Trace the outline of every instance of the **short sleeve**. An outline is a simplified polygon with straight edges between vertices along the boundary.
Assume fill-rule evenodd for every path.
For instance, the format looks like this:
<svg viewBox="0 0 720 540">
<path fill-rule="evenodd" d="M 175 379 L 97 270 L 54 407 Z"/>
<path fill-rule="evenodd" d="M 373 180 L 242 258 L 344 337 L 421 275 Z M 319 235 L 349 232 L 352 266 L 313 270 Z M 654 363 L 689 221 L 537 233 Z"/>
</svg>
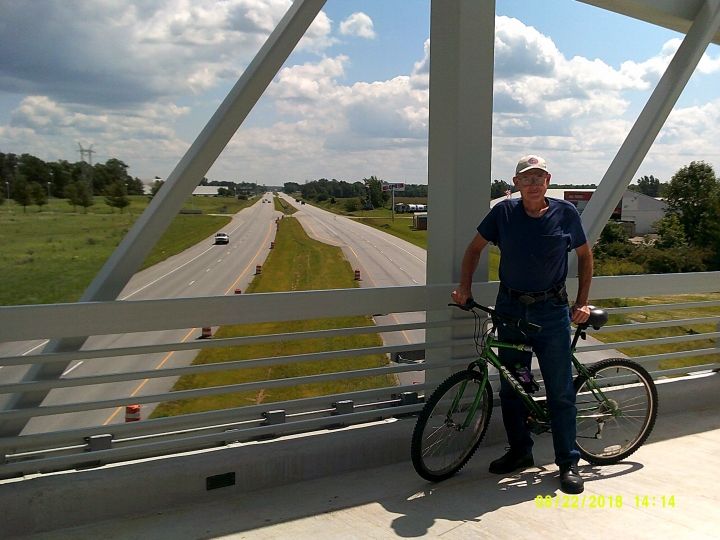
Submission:
<svg viewBox="0 0 720 540">
<path fill-rule="evenodd" d="M 578 212 L 574 205 L 569 205 L 567 212 L 569 223 L 568 231 L 570 235 L 569 251 L 577 248 L 588 242 L 584 231 L 582 227 L 582 223 Z"/>
<path fill-rule="evenodd" d="M 497 244 L 499 239 L 498 228 L 498 207 L 501 205 L 495 205 L 477 227 L 477 232 L 488 241 Z"/>
</svg>

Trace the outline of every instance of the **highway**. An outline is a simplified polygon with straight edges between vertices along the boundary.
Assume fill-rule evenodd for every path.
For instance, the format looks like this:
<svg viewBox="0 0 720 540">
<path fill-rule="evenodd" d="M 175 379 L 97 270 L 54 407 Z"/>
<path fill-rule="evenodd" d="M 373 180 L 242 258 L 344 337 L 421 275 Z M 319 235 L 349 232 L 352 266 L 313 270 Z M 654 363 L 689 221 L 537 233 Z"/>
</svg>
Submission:
<svg viewBox="0 0 720 540">
<path fill-rule="evenodd" d="M 360 270 L 361 279 L 360 283 L 361 287 L 379 287 L 417 285 L 424 285 L 426 281 L 426 250 L 396 237 L 358 222 L 353 219 L 338 215 L 310 205 L 297 203 L 294 199 L 282 193 L 281 197 L 299 210 L 293 216 L 297 218 L 309 235 L 316 240 L 341 247 L 352 268 Z M 385 345 L 397 345 L 411 343 L 425 343 L 424 330 L 412 330 L 382 334 Z M 373 317 L 377 325 L 401 323 L 422 322 L 426 319 L 424 312 L 380 315 Z M 405 384 L 424 383 L 424 371 L 397 374 L 399 383 Z"/>
<path fill-rule="evenodd" d="M 258 202 L 234 215 L 231 222 L 220 230 L 230 235 L 230 244 L 214 246 L 212 236 L 189 249 L 135 275 L 119 296 L 122 301 L 235 294 L 235 289 L 245 290 L 254 277 L 256 265 L 263 264 L 275 235 L 275 219 L 281 215 L 272 204 L 262 203 L 263 199 L 272 201 L 272 194 L 266 194 Z M 426 251 L 410 243 L 346 217 L 337 215 L 307 204 L 301 204 L 281 193 L 284 200 L 299 210 L 294 215 L 312 238 L 341 248 L 353 269 L 361 271 L 360 287 L 425 285 Z M 64 373 L 65 378 L 184 366 L 191 363 L 198 352 L 190 350 L 128 357 L 106 358 L 73 362 Z M 23 434 L 124 422 L 124 412 L 122 406 L 110 409 L 33 418 L 24 430 Z M 84 349 L 94 349 L 192 341 L 200 335 L 200 328 L 138 334 L 91 337 Z M 120 397 L 154 394 L 168 391 L 177 378 L 167 377 L 157 379 L 88 386 L 82 388 L 83 402 Z M 424 329 L 382 334 L 383 341 L 388 345 L 424 343 Z M 46 342 L 15 342 L 0 345 L 0 355 L 38 354 Z M 424 321 L 424 312 L 374 315 L 377 325 Z M 52 405 L 78 401 L 78 388 L 54 389 L 43 404 Z M 21 379 L 26 367 L 0 367 L 0 381 L 13 382 Z M 398 384 L 415 384 L 424 382 L 424 371 L 397 374 Z M 586 363 L 615 351 L 597 351 L 580 360 Z M 151 405 L 143 407 L 143 419 L 153 410 Z"/>
<path fill-rule="evenodd" d="M 231 222 L 220 230 L 230 235 L 230 243 L 226 245 L 213 245 L 213 236 L 181 253 L 136 274 L 124 289 L 119 298 L 127 301 L 168 298 L 192 297 L 234 294 L 236 288 L 244 290 L 251 281 L 255 273 L 256 265 L 261 265 L 267 256 L 276 231 L 275 220 L 281 213 L 273 209 L 275 205 L 261 202 L 263 198 L 272 202 L 272 194 L 266 194 L 258 202 L 234 215 Z M 87 360 L 74 362 L 63 374 L 66 378 L 190 365 L 197 351 L 179 352 Z M 33 418 L 26 427 L 23 434 L 62 429 L 109 424 L 124 421 L 123 408 L 116 408 Z M 90 337 L 83 349 L 108 348 L 191 341 L 200 335 L 200 328 L 138 334 Z M 120 396 L 152 394 L 167 391 L 176 378 L 162 378 L 149 380 L 121 382 L 83 387 L 83 402 Z M 26 343 L 9 343 L 0 351 L 3 355 L 32 354 L 41 351 L 45 342 Z M 42 404 L 51 405 L 77 401 L 78 388 L 54 389 Z M 25 368 L 18 366 L 0 368 L 0 380 L 7 382 L 19 380 Z M 151 411 L 151 407 L 144 407 L 143 418 Z"/>
</svg>

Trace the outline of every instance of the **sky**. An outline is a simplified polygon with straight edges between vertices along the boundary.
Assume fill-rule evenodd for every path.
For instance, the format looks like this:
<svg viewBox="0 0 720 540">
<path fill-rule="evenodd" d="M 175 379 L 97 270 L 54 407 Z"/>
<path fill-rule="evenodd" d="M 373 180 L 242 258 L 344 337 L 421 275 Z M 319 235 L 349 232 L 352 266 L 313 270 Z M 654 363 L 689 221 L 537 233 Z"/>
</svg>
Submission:
<svg viewBox="0 0 720 540">
<path fill-rule="evenodd" d="M 289 0 L 0 0 L 0 152 L 31 153 L 46 161 L 80 161 L 79 145 L 93 149 L 93 163 L 117 157 L 129 165 L 129 173 L 146 181 L 168 177 L 291 4 Z M 206 176 L 211 180 L 245 181 L 271 185 L 328 178 L 353 182 L 373 175 L 390 182 L 427 184 L 429 0 L 330 0 Z M 546 157 L 555 184 L 599 183 L 684 35 L 572 0 L 497 0 L 492 164 L 491 179 L 510 180 L 518 157 L 531 152 Z M 720 169 L 720 45 L 711 45 L 635 177 L 652 174 L 663 182 L 692 160 L 703 160 Z"/>
</svg>

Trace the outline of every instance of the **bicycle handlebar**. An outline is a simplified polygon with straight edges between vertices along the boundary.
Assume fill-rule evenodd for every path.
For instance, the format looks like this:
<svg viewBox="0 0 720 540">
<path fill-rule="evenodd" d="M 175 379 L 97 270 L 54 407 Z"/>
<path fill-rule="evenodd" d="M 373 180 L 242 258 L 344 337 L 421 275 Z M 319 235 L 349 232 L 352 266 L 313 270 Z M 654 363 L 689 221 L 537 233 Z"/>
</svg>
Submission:
<svg viewBox="0 0 720 540">
<path fill-rule="evenodd" d="M 449 303 L 448 306 L 457 307 L 466 311 L 472 311 L 475 307 L 489 314 L 491 318 L 504 321 L 524 332 L 537 333 L 541 331 L 542 327 L 533 323 L 531 323 L 523 319 L 518 319 L 506 316 L 499 313 L 494 309 L 479 304 L 469 297 L 465 305 L 454 303 Z"/>
</svg>

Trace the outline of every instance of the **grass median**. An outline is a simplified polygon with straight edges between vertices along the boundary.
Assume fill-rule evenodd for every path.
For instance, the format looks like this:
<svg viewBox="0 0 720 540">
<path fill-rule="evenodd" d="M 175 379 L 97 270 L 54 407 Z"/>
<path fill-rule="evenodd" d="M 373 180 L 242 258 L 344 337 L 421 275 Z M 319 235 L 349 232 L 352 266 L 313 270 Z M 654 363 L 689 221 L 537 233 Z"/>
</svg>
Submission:
<svg viewBox="0 0 720 540">
<path fill-rule="evenodd" d="M 281 220 L 274 248 L 262 268 L 262 274 L 256 276 L 246 293 L 310 290 L 357 287 L 352 270 L 339 248 L 318 242 L 309 238 L 295 218 L 287 217 Z M 311 384 L 275 388 L 166 402 L 155 408 L 152 418 L 339 393 L 395 385 L 395 378 L 391 375 L 350 378 Z M 306 362 L 185 376 L 181 377 L 173 387 L 174 391 L 227 385 L 264 380 L 271 380 L 384 366 L 389 362 L 383 353 L 325 361 Z M 292 340 L 256 345 L 202 350 L 194 361 L 194 365 L 317 352 L 380 346 L 383 342 L 377 333 L 352 336 L 341 336 L 318 339 Z M 247 336 L 373 325 L 372 318 L 365 316 L 226 326 L 216 332 L 215 337 Z"/>
</svg>

